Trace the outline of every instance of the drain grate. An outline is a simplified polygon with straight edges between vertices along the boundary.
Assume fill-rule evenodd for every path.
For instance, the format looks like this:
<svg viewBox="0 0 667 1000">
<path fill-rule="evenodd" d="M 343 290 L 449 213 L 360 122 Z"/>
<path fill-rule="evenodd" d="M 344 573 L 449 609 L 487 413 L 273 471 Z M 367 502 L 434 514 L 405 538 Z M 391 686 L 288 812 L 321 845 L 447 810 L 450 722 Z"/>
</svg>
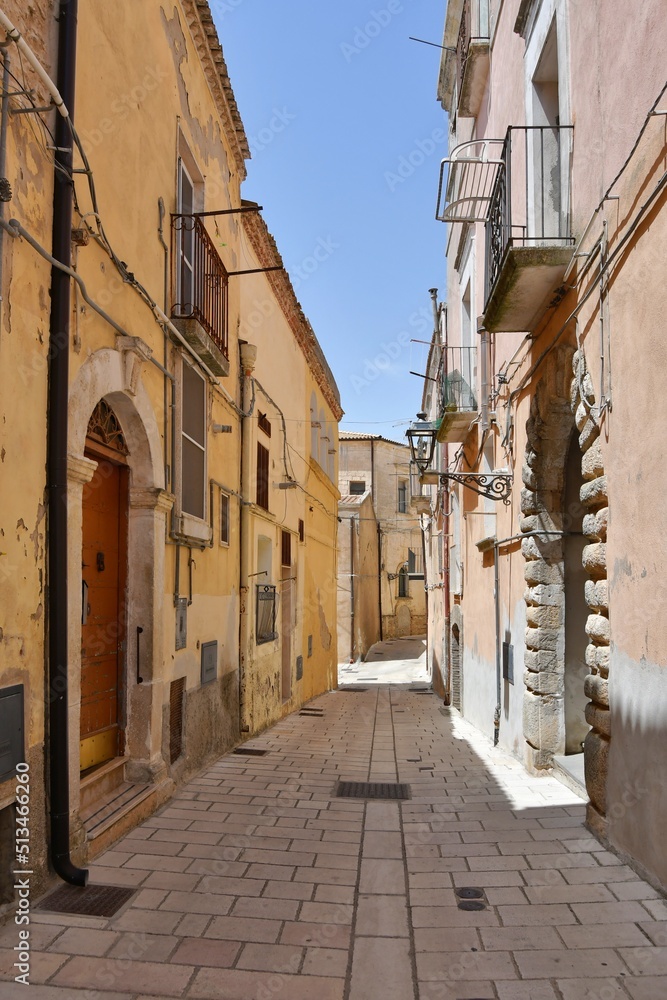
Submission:
<svg viewBox="0 0 667 1000">
<path fill-rule="evenodd" d="M 64 885 L 56 889 L 53 893 L 37 904 L 36 909 L 51 912 L 76 914 L 90 916 L 111 917 L 134 895 L 137 889 L 124 887 L 103 885 L 95 885 L 84 887 L 78 887 L 70 885 Z"/>
<path fill-rule="evenodd" d="M 409 784 L 395 783 L 340 781 L 336 787 L 336 797 L 344 797 L 364 799 L 379 799 L 400 800 L 412 798 Z"/>
<path fill-rule="evenodd" d="M 433 693 L 431 689 L 425 688 L 408 688 L 409 692 L 412 693 L 424 695 L 429 695 Z"/>
<path fill-rule="evenodd" d="M 365 687 L 346 687 L 339 688 L 339 691 L 345 692 L 356 693 L 366 693 L 369 689 Z"/>
<path fill-rule="evenodd" d="M 471 911 L 482 911 L 486 909 L 486 905 L 484 902 L 475 900 L 463 900 L 458 903 L 458 907 L 460 910 Z"/>
<path fill-rule="evenodd" d="M 263 756 L 270 752 L 266 749 L 262 749 L 250 747 L 245 747 L 241 746 L 236 748 L 232 751 L 233 754 L 247 756 Z"/>
<path fill-rule="evenodd" d="M 475 887 L 459 887 L 454 890 L 457 897 L 461 899 L 477 899 L 479 900 L 484 898 L 484 892 L 482 889 Z"/>
<path fill-rule="evenodd" d="M 322 710 L 317 710 L 303 709 L 299 711 L 299 715 L 308 717 L 317 718 L 323 718 L 324 714 Z"/>
</svg>

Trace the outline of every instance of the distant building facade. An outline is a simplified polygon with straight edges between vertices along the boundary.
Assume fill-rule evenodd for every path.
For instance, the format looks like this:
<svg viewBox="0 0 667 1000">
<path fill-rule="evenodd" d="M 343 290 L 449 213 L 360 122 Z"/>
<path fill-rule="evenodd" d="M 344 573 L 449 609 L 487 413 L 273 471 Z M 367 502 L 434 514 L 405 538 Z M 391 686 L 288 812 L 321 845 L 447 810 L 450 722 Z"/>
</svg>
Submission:
<svg viewBox="0 0 667 1000">
<path fill-rule="evenodd" d="M 377 436 L 341 432 L 339 447 L 339 490 L 343 498 L 370 492 L 377 527 L 378 557 L 376 577 L 364 583 L 376 593 L 380 619 L 380 638 L 386 639 L 412 635 L 424 635 L 426 630 L 426 608 L 423 565 L 423 544 L 419 518 L 410 505 L 410 455 L 408 446 Z"/>
</svg>

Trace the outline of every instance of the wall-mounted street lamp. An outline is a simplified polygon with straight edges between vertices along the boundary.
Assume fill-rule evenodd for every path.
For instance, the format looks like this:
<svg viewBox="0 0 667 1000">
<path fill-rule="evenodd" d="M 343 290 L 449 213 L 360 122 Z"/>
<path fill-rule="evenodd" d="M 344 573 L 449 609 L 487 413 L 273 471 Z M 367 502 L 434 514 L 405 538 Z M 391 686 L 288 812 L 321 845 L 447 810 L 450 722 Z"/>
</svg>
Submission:
<svg viewBox="0 0 667 1000">
<path fill-rule="evenodd" d="M 437 472 L 430 468 L 434 454 L 437 430 L 437 424 L 426 420 L 426 413 L 419 413 L 417 421 L 412 423 L 406 434 L 410 445 L 412 461 L 416 464 L 422 477 L 427 473 L 438 477 L 440 484 L 445 485 L 449 482 L 458 482 L 482 496 L 496 501 L 502 500 L 505 505 L 509 505 L 513 478 L 512 473 L 505 470 L 495 470 L 489 473 L 455 472 Z"/>
</svg>

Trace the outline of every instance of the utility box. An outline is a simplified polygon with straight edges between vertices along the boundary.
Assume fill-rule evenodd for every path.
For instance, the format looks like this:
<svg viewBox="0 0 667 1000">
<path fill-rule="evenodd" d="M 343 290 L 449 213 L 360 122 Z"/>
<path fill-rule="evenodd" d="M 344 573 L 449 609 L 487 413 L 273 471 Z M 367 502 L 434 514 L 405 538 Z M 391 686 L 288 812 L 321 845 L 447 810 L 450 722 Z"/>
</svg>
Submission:
<svg viewBox="0 0 667 1000">
<path fill-rule="evenodd" d="M 514 684 L 514 673 L 513 650 L 513 646 L 508 642 L 503 642 L 502 647 L 502 655 L 503 679 L 507 681 L 511 684 Z"/>
<path fill-rule="evenodd" d="M 217 640 L 201 644 L 201 685 L 209 683 L 215 680 L 217 676 L 218 647 Z"/>
</svg>

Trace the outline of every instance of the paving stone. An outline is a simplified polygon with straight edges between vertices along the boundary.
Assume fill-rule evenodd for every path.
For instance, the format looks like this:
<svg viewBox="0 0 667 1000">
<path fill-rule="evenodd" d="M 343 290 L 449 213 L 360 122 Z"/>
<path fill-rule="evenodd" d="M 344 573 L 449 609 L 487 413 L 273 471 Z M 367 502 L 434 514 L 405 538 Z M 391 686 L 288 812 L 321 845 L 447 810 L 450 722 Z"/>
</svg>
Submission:
<svg viewBox="0 0 667 1000">
<path fill-rule="evenodd" d="M 557 928 L 567 947 L 573 949 L 582 948 L 616 948 L 625 946 L 630 947 L 636 946 L 641 947 L 647 945 L 647 938 L 638 925 L 631 923 L 620 923 L 593 924 L 585 922 L 583 934 L 580 927 L 574 926 L 561 927 Z"/>
<path fill-rule="evenodd" d="M 270 997 L 274 1000 L 316 1000 L 343 1000 L 345 980 L 325 977 L 253 972 L 237 970 L 204 969 L 198 971 L 188 993 L 188 997 L 194 1000 L 218 1000 L 222 997 L 226 1000 L 249 1000 L 256 997 Z"/>
<path fill-rule="evenodd" d="M 245 944 L 236 965 L 237 968 L 251 970 L 289 973 L 293 975 L 299 971 L 304 953 L 302 948 L 283 944 Z"/>
<path fill-rule="evenodd" d="M 446 981 L 452 977 L 452 970 L 459 965 L 464 968 L 466 979 L 490 979 L 495 982 L 499 980 L 516 980 L 517 974 L 509 952 L 468 952 L 439 954 L 435 952 L 417 954 L 417 975 L 420 980 L 431 981 Z"/>
<path fill-rule="evenodd" d="M 101 957 L 117 942 L 120 936 L 117 932 L 102 930 L 76 928 L 68 928 L 51 946 L 50 950 L 59 953 L 86 955 Z M 38 947 L 31 932 L 31 948 Z M 17 943 L 16 939 L 13 944 Z"/>
<path fill-rule="evenodd" d="M 321 976 L 332 976 L 344 979 L 347 973 L 348 957 L 347 951 L 327 948 L 307 948 L 301 972 L 302 975 Z"/>
<path fill-rule="evenodd" d="M 106 958 L 74 957 L 56 976 L 53 981 L 54 985 L 67 986 L 71 988 L 89 990 L 97 986 L 112 988 L 118 991 L 140 992 L 159 997 L 181 997 L 194 971 L 192 966 L 183 966 Z"/>
<path fill-rule="evenodd" d="M 354 941 L 351 982 L 349 1000 L 406 1000 L 414 996 L 409 948 L 409 940 L 404 938 L 358 938 Z M 378 975 L 378 970 L 382 970 L 382 975 Z"/>
<path fill-rule="evenodd" d="M 396 895 L 376 895 L 368 896 L 360 895 L 358 901 L 355 934 L 362 936 L 409 937 L 408 920 L 408 912 L 405 899 Z"/>
<path fill-rule="evenodd" d="M 234 941 L 249 942 L 276 943 L 281 927 L 281 922 L 277 920 L 223 916 L 213 918 L 205 933 L 205 938 L 217 938 Z"/>
<path fill-rule="evenodd" d="M 615 952 L 609 949 L 590 949 L 564 950 L 541 950 L 516 952 L 514 956 L 522 978 L 536 978 L 553 979 L 615 976 L 625 971 L 624 964 Z"/>
<path fill-rule="evenodd" d="M 351 928 L 349 924 L 311 923 L 301 922 L 285 922 L 282 931 L 280 938 L 281 943 L 313 947 L 335 949 L 344 949 L 347 953 L 351 939 Z"/>
<path fill-rule="evenodd" d="M 564 1000 L 602 1000 L 627 1000 L 627 994 L 621 985 L 614 978 L 606 979 L 575 979 L 558 981 L 558 987 Z M 625 978 L 622 983 L 626 984 Z"/>
</svg>

